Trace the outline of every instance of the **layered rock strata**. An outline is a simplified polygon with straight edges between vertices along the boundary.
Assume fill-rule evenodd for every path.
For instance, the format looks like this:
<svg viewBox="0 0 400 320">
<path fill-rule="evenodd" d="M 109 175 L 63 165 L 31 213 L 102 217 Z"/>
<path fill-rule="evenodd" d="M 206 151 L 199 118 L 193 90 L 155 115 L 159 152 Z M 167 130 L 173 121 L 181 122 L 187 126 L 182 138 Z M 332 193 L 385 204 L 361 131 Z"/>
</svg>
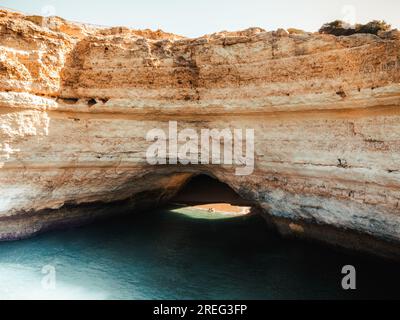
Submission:
<svg viewBox="0 0 400 320">
<path fill-rule="evenodd" d="M 59 18 L 43 18 L 0 10 L 0 239 L 14 239 L 29 236 L 57 225 L 81 220 L 85 214 L 67 208 L 126 200 L 135 206 L 147 202 L 153 205 L 166 201 L 194 175 L 204 173 L 215 177 L 258 206 L 268 222 L 284 234 L 316 239 L 392 257 L 400 255 L 400 34 L 396 31 L 373 35 L 361 34 L 345 37 L 308 33 L 289 34 L 283 30 L 269 32 L 256 28 L 235 32 L 223 32 L 192 39 L 161 32 L 140 31 L 123 28 L 105 28 L 68 22 Z M 177 121 L 179 128 L 203 129 L 250 128 L 255 129 L 255 170 L 250 176 L 236 176 L 231 165 L 149 165 L 146 160 L 146 133 L 153 128 L 167 129 L 169 121 Z"/>
</svg>

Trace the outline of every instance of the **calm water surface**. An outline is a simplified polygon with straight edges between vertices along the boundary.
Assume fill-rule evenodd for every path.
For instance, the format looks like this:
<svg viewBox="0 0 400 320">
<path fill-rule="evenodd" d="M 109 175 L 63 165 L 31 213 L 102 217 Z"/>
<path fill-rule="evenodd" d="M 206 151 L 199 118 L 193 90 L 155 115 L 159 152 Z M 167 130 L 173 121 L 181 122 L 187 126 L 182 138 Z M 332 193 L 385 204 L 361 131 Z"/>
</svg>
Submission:
<svg viewBox="0 0 400 320">
<path fill-rule="evenodd" d="M 400 273 L 397 265 L 385 261 L 339 253 L 328 248 L 316 245 L 284 240 L 268 231 L 263 220 L 258 216 L 233 218 L 184 209 L 149 212 L 122 217 L 79 228 L 49 233 L 27 240 L 0 244 L 0 298 L 5 299 L 172 299 L 300 299 L 317 298 L 321 299 L 338 298 L 348 299 L 363 298 L 400 298 Z M 341 289 L 341 267 L 350 264 L 357 268 L 357 291 L 347 292 Z M 46 290 L 42 285 L 42 268 L 47 265 L 54 267 L 56 272 L 56 289 Z"/>
</svg>

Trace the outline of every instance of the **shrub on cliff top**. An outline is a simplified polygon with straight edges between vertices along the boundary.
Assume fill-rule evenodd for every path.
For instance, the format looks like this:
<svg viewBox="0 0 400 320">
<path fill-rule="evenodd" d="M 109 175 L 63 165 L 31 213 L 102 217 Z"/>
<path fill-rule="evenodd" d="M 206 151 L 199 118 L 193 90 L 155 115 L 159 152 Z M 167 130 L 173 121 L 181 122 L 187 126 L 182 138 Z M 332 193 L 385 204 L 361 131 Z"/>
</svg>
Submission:
<svg viewBox="0 0 400 320">
<path fill-rule="evenodd" d="M 383 32 L 390 31 L 392 26 L 383 21 L 374 20 L 364 25 L 360 24 L 357 24 L 355 28 L 356 33 L 368 33 L 377 35 L 381 30 Z"/>
<path fill-rule="evenodd" d="M 348 24 L 343 21 L 339 20 L 335 20 L 335 21 L 327 23 L 326 23 L 319 29 L 319 33 L 327 34 L 331 34 L 337 36 L 345 36 L 350 35 L 355 33 L 355 29 L 351 27 L 352 26 Z"/>
<path fill-rule="evenodd" d="M 390 30 L 391 26 L 384 21 L 375 20 L 371 21 L 366 24 L 356 24 L 354 27 L 345 22 L 340 20 L 336 20 L 325 24 L 320 28 L 319 33 L 327 34 L 331 34 L 337 36 L 348 36 L 354 34 L 365 33 L 377 35 L 381 31 L 385 32 Z"/>
</svg>

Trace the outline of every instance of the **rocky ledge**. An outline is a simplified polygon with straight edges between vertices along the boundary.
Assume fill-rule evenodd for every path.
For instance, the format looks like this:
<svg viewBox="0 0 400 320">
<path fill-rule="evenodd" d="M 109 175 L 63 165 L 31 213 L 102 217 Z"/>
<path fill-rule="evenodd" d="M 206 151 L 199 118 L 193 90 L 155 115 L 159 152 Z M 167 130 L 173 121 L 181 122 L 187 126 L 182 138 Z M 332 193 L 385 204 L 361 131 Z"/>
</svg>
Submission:
<svg viewBox="0 0 400 320">
<path fill-rule="evenodd" d="M 195 174 L 208 174 L 227 184 L 240 195 L 260 208 L 268 223 L 284 235 L 313 239 L 391 257 L 400 257 L 400 34 L 396 30 L 376 35 L 363 34 L 341 37 L 316 33 L 276 31 L 270 32 L 255 28 L 237 32 L 223 32 L 192 39 L 157 31 L 105 28 L 68 22 L 60 18 L 44 18 L 0 10 L 0 239 L 16 239 L 29 236 L 53 227 L 90 219 L 103 210 L 88 210 L 91 204 L 105 207 L 123 203 L 134 207 L 160 204 L 167 200 Z M 167 128 L 169 120 L 177 121 L 180 128 L 253 128 L 255 132 L 255 171 L 249 176 L 237 176 L 230 165 L 168 165 L 150 166 L 146 160 L 146 133 L 153 128 Z"/>
</svg>

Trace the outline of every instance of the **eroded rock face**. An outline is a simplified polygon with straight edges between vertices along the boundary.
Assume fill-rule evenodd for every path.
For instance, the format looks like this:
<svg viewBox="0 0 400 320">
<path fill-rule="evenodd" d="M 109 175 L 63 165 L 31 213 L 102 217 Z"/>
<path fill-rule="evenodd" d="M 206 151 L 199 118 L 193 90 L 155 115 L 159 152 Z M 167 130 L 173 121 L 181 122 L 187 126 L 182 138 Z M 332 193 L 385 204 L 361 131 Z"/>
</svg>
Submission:
<svg viewBox="0 0 400 320">
<path fill-rule="evenodd" d="M 107 29 L 71 23 L 58 18 L 47 19 L 0 11 L 0 239 L 14 239 L 31 235 L 57 223 L 77 220 L 79 213 L 68 213 L 64 206 L 129 200 L 132 205 L 141 205 L 145 199 L 153 205 L 168 199 L 194 174 L 207 173 L 228 184 L 243 197 L 259 205 L 268 221 L 284 234 L 294 234 L 392 256 L 397 255 L 400 248 L 400 37 L 396 31 L 376 36 L 363 34 L 344 37 L 307 33 L 289 34 L 285 31 L 267 32 L 261 29 L 218 33 L 195 39 L 189 39 L 161 32 L 137 31 L 121 28 Z M 255 172 L 249 176 L 235 176 L 233 167 L 214 165 L 192 165 L 149 166 L 146 161 L 146 133 L 153 128 L 167 128 L 169 120 L 178 121 L 179 128 L 255 128 Z"/>
</svg>

